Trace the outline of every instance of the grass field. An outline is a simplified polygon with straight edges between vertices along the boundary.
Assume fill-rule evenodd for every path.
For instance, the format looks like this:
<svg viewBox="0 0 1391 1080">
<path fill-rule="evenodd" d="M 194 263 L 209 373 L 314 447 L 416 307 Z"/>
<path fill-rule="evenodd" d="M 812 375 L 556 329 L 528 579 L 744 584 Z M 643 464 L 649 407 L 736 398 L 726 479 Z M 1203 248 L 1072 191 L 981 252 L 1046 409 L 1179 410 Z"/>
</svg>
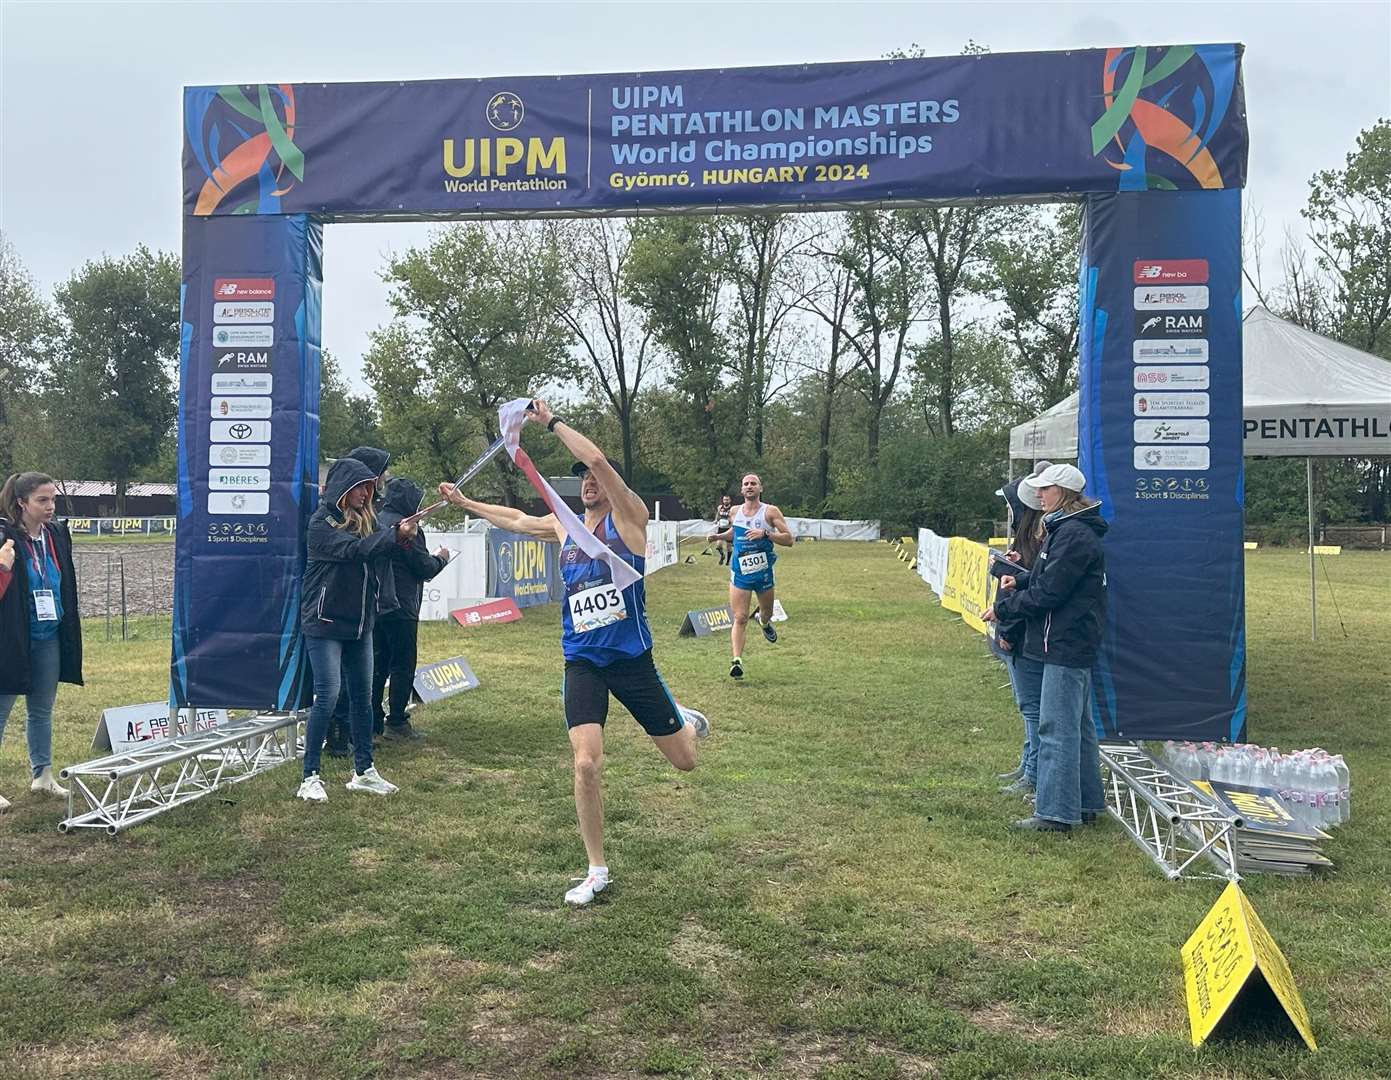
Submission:
<svg viewBox="0 0 1391 1080">
<path fill-rule="evenodd" d="M 746 684 L 729 685 L 726 639 L 677 639 L 683 611 L 720 603 L 724 585 L 712 558 L 662 571 L 650 583 L 658 662 L 682 699 L 709 712 L 715 725 L 695 774 L 675 774 L 621 709 L 610 717 L 606 782 L 611 888 L 589 910 L 566 910 L 560 896 L 582 867 L 559 704 L 558 614 L 532 608 L 521 623 L 468 631 L 433 624 L 422 629 L 422 661 L 466 653 L 484 685 L 416 715 L 429 740 L 379 752 L 378 766 L 405 790 L 390 801 L 346 794 L 343 762 L 326 763 L 330 803 L 309 807 L 291 799 L 298 775 L 290 767 L 112 838 L 58 835 L 59 806 L 24 792 L 22 721 L 13 717 L 0 760 L 0 790 L 16 803 L 0 821 L 0 1077 L 827 1077 L 1372 1077 L 1391 1073 L 1391 910 L 1388 555 L 1350 553 L 1327 561 L 1347 638 L 1323 592 L 1320 642 L 1308 642 L 1306 564 L 1298 554 L 1255 552 L 1248 558 L 1251 738 L 1287 749 L 1315 743 L 1346 754 L 1353 771 L 1353 820 L 1330 845 L 1337 872 L 1320 880 L 1249 879 L 1246 891 L 1289 959 L 1322 1046 L 1315 1055 L 1290 1042 L 1228 1041 L 1196 1051 L 1189 1046 L 1177 949 L 1219 894 L 1220 882 L 1167 882 L 1112 822 L 1067 838 L 1012 835 L 1005 826 L 1025 808 L 996 793 L 995 773 L 1012 765 L 1021 728 L 1000 668 L 884 544 L 801 545 L 778 564 L 780 591 L 791 617 L 777 646 L 751 641 Z M 151 620 L 132 643 L 88 639 L 88 687 L 60 690 L 56 757 L 83 760 L 101 707 L 160 698 L 167 685 L 167 626 Z"/>
</svg>

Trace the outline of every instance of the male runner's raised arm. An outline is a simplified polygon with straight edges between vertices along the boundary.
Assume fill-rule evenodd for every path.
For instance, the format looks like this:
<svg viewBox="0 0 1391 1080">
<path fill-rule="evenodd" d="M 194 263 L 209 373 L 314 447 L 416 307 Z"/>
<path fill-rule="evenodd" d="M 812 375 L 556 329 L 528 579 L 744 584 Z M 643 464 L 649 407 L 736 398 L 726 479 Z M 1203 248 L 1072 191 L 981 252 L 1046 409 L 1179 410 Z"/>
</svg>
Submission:
<svg viewBox="0 0 1391 1080">
<path fill-rule="evenodd" d="M 526 415 L 527 420 L 545 427 L 556 435 L 571 454 L 591 471 L 598 480 L 609 503 L 620 535 L 631 551 L 645 551 L 647 541 L 646 527 L 651 514 L 642 499 L 630 489 L 596 444 L 554 414 L 544 400 L 536 399 Z"/>
<path fill-rule="evenodd" d="M 550 514 L 540 517 L 529 515 L 518 509 L 495 504 L 484 503 L 465 497 L 456 490 L 453 484 L 441 483 L 438 490 L 441 496 L 452 504 L 486 520 L 494 526 L 549 542 L 560 543 L 565 539 L 554 515 Z"/>
</svg>

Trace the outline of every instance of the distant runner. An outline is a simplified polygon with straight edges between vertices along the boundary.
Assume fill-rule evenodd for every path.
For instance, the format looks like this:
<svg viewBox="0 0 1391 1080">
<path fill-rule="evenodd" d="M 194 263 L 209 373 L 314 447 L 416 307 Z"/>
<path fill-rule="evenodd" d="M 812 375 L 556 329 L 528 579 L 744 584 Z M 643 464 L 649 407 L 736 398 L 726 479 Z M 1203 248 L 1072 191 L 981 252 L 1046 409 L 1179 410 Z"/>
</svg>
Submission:
<svg viewBox="0 0 1391 1080">
<path fill-rule="evenodd" d="M 719 539 L 720 534 L 729 532 L 731 524 L 732 500 L 729 495 L 722 495 L 715 511 L 715 530 L 711 535 L 711 539 L 715 545 L 716 551 L 719 556 L 721 566 L 727 565 L 730 561 L 731 545 L 728 539 Z"/>
<path fill-rule="evenodd" d="M 586 877 L 564 895 L 566 904 L 586 905 L 610 883 L 603 845 L 602 765 L 604 728 L 611 694 L 628 709 L 666 758 L 681 772 L 696 768 L 696 739 L 709 734 L 709 722 L 700 712 L 678 705 L 652 663 L 652 635 L 646 618 L 644 579 L 648 511 L 642 500 L 628 488 L 615 466 L 591 441 L 554 415 L 544 401 L 536 400 L 525 418 L 555 433 L 577 460 L 571 471 L 581 479 L 580 497 L 585 510 L 583 526 L 637 573 L 635 582 L 619 590 L 611 564 L 582 550 L 553 513 L 539 518 L 513 508 L 477 502 L 458 493 L 452 484 L 440 484 L 440 493 L 450 502 L 499 527 L 561 545 L 560 563 L 567 596 L 562 614 L 562 643 L 565 662 L 563 689 L 565 718 L 574 757 L 574 793 L 581 834 L 590 861 Z"/>
<path fill-rule="evenodd" d="M 779 637 L 772 623 L 773 605 L 775 600 L 773 566 L 776 559 L 772 545 L 793 546 L 794 538 L 779 508 L 761 501 L 762 483 L 758 475 L 750 473 L 743 477 L 741 488 L 744 500 L 732 515 L 730 527 L 726 532 L 716 534 L 717 539 L 724 538 L 732 541 L 730 605 L 734 619 L 731 636 L 732 653 L 730 676 L 739 680 L 744 674 L 742 655 L 750 611 L 751 594 L 756 594 L 764 638 L 774 644 Z"/>
</svg>

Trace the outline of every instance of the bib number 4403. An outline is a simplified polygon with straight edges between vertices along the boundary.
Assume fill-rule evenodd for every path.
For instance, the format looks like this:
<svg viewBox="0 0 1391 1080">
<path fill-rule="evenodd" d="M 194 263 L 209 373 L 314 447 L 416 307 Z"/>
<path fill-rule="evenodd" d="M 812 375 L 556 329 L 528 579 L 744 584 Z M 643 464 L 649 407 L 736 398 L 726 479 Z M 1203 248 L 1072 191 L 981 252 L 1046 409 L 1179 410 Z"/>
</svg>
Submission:
<svg viewBox="0 0 1391 1080">
<path fill-rule="evenodd" d="M 626 605 L 621 591 L 612 583 L 604 583 L 570 594 L 568 601 L 573 629 L 577 633 L 582 633 L 623 620 L 627 617 Z"/>
</svg>

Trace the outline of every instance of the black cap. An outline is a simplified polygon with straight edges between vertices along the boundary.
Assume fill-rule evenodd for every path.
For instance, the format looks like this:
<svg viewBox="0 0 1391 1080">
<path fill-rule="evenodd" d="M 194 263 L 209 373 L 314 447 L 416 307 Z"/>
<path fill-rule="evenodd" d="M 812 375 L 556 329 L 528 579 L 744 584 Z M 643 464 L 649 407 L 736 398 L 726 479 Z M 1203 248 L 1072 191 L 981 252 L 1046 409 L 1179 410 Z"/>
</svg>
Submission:
<svg viewBox="0 0 1391 1080">
<path fill-rule="evenodd" d="M 585 463 L 577 460 L 572 466 L 571 471 L 572 475 L 578 477 L 582 476 L 589 471 L 589 466 Z M 607 462 L 621 478 L 623 474 L 621 466 L 611 458 L 606 458 Z"/>
</svg>

